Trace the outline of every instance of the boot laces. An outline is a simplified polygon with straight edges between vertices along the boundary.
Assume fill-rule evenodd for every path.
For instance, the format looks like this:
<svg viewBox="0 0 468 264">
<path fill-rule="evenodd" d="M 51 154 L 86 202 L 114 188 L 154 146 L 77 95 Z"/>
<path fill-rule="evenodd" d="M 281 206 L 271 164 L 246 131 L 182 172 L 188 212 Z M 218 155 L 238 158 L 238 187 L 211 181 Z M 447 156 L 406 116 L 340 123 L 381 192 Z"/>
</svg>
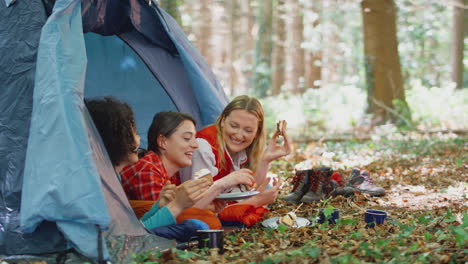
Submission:
<svg viewBox="0 0 468 264">
<path fill-rule="evenodd" d="M 304 180 L 304 174 L 306 174 L 306 172 L 302 171 L 297 171 L 292 181 L 293 185 L 293 190 L 295 190 Z"/>
<path fill-rule="evenodd" d="M 360 176 L 364 177 L 366 183 L 367 182 L 370 186 L 375 187 L 376 187 L 376 186 L 373 181 L 371 177 L 370 178 L 370 173 L 368 171 L 364 171 L 360 173 Z"/>
</svg>

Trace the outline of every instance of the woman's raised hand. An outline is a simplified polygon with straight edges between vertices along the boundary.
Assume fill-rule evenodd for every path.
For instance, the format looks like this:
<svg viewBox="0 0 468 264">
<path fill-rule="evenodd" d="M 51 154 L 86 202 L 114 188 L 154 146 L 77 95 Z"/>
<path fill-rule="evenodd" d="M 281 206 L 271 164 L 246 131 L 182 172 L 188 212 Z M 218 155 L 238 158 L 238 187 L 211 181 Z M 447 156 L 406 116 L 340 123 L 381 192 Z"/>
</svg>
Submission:
<svg viewBox="0 0 468 264">
<path fill-rule="evenodd" d="M 250 169 L 242 168 L 244 169 L 237 170 L 222 178 L 217 181 L 217 183 L 220 187 L 222 190 L 226 189 L 242 184 L 249 186 L 253 186 L 255 183 L 254 176 L 253 178 L 253 173 Z"/>
<path fill-rule="evenodd" d="M 283 134 L 284 142 L 282 146 L 278 145 L 276 141 L 279 135 L 279 131 L 276 131 L 273 136 L 270 140 L 270 142 L 265 152 L 264 157 L 263 159 L 268 163 L 272 161 L 287 155 L 290 154 L 292 148 L 291 143 L 292 142 L 285 130 Z"/>
</svg>

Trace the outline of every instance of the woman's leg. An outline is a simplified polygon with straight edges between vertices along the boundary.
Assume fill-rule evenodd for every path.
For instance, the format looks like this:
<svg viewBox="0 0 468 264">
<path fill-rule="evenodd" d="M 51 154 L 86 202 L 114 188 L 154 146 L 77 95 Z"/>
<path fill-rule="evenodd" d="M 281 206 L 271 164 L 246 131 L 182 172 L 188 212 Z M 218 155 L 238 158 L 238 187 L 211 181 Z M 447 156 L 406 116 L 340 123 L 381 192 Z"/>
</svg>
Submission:
<svg viewBox="0 0 468 264">
<path fill-rule="evenodd" d="M 189 219 L 177 224 L 159 227 L 150 230 L 153 234 L 169 239 L 174 239 L 180 242 L 185 242 L 190 241 L 191 238 L 196 236 L 198 230 L 208 230 L 209 226 L 202 221 L 195 219 Z"/>
</svg>

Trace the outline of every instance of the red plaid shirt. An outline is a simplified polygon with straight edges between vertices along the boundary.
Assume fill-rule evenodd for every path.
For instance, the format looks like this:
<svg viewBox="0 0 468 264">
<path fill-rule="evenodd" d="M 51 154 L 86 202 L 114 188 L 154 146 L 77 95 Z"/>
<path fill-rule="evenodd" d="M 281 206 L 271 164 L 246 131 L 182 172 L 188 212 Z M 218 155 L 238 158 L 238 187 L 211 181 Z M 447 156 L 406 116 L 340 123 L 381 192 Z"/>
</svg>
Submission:
<svg viewBox="0 0 468 264">
<path fill-rule="evenodd" d="M 129 200 L 151 200 L 156 201 L 159 197 L 160 191 L 167 181 L 177 185 L 180 183 L 178 174 L 173 177 L 169 177 L 160 157 L 155 153 L 151 151 L 148 151 L 143 158 L 142 158 L 135 164 L 125 167 L 120 174 L 123 187 Z"/>
</svg>

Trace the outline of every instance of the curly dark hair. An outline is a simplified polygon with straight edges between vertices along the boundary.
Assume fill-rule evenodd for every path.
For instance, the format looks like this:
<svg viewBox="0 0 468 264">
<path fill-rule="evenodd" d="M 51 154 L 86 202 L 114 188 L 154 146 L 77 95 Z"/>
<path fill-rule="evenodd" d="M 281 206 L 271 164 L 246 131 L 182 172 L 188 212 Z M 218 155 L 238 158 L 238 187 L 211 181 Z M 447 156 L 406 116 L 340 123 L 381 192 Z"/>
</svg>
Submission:
<svg viewBox="0 0 468 264">
<path fill-rule="evenodd" d="M 126 159 L 130 152 L 135 152 L 136 146 L 134 135 L 134 130 L 136 133 L 136 127 L 134 118 L 134 114 L 130 106 L 126 103 L 120 101 L 113 97 L 106 97 L 102 98 L 85 99 L 86 106 L 103 141 L 113 166 L 116 166 Z"/>
<path fill-rule="evenodd" d="M 192 122 L 196 127 L 196 122 L 192 116 L 186 113 L 169 111 L 157 113 L 154 117 L 151 125 L 148 131 L 147 140 L 148 138 L 148 149 L 160 155 L 161 153 L 157 141 L 158 136 L 163 135 L 161 136 L 169 137 L 175 132 L 177 128 L 183 121 L 188 120 Z"/>
</svg>

